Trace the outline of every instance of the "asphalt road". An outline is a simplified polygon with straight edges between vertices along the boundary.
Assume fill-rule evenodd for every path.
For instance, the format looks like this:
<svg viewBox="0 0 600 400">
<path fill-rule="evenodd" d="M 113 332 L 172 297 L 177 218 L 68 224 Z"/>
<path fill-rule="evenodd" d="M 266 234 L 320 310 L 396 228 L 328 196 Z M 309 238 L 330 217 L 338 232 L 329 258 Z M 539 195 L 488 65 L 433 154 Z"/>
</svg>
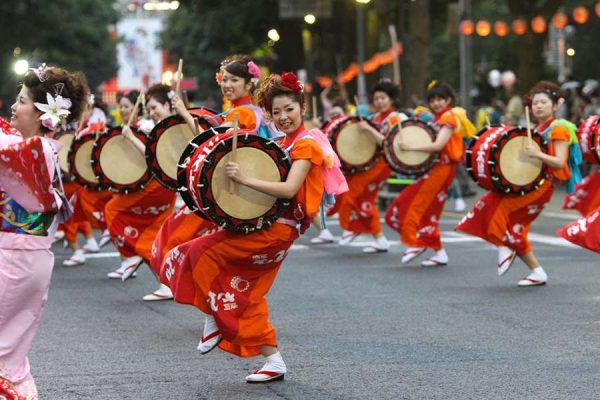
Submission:
<svg viewBox="0 0 600 400">
<path fill-rule="evenodd" d="M 171 302 L 144 303 L 140 298 L 157 286 L 147 267 L 126 283 L 104 278 L 118 263 L 112 248 L 104 248 L 102 257 L 89 259 L 85 266 L 70 268 L 60 266 L 68 253 L 55 245 L 57 260 L 45 315 L 30 356 L 32 367 L 42 399 L 432 399 L 596 399 L 600 397 L 600 256 L 569 245 L 552 233 L 575 216 L 551 207 L 533 225 L 534 248 L 550 279 L 546 287 L 518 288 L 515 283 L 526 274 L 526 268 L 519 260 L 502 279 L 495 274 L 496 250 L 483 242 L 451 231 L 460 214 L 445 213 L 441 225 L 451 265 L 441 268 L 421 268 L 417 260 L 406 266 L 399 263 L 402 247 L 396 243 L 388 254 L 363 255 L 359 246 L 369 239 L 360 237 L 353 246 L 341 248 L 336 245 L 309 246 L 314 231 L 297 242 L 283 266 L 269 296 L 272 320 L 278 331 L 281 352 L 289 368 L 285 381 L 264 385 L 249 385 L 244 382 L 245 375 L 263 363 L 261 359 L 239 359 L 218 350 L 202 356 L 195 349 L 204 318 L 196 309 Z M 389 239 L 399 239 L 390 231 L 385 231 Z M 341 233 L 334 220 L 333 233 Z"/>
</svg>

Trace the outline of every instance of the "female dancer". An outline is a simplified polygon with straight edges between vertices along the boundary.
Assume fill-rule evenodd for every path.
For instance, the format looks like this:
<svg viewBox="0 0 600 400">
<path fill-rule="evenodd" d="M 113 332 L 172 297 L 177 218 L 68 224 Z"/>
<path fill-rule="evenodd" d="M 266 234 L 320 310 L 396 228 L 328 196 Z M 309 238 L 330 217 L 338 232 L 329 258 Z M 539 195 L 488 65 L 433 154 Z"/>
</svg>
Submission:
<svg viewBox="0 0 600 400">
<path fill-rule="evenodd" d="M 324 191 L 322 167 L 323 163 L 323 153 L 316 141 L 310 138 L 302 123 L 302 114 L 304 107 L 304 94 L 302 85 L 292 72 L 280 75 L 272 75 L 261 87 L 258 94 L 259 103 L 271 116 L 275 125 L 285 136 L 281 143 L 282 147 L 290 149 L 292 165 L 285 182 L 268 182 L 245 176 L 236 163 L 229 162 L 226 166 L 226 174 L 237 183 L 276 197 L 290 199 L 292 204 L 273 225 L 266 229 L 246 235 L 240 235 L 225 231 L 194 239 L 174 248 L 167 256 L 161 268 L 161 280 L 172 288 L 177 302 L 194 305 L 207 315 L 198 349 L 202 354 L 206 354 L 217 346 L 226 351 L 242 357 L 250 357 L 262 354 L 265 358 L 265 366 L 246 377 L 247 383 L 257 383 L 283 379 L 287 368 L 278 350 L 275 330 L 268 320 L 268 307 L 265 297 L 273 282 L 280 266 L 293 242 L 307 229 L 319 209 Z"/>
<path fill-rule="evenodd" d="M 223 61 L 217 75 L 217 81 L 220 86 L 222 94 L 233 106 L 224 113 L 224 126 L 232 126 L 235 113 L 238 117 L 239 126 L 244 129 L 251 129 L 268 136 L 266 122 L 263 117 L 260 108 L 252 104 L 252 95 L 260 78 L 260 69 L 248 56 L 240 55 L 235 55 L 227 58 Z M 176 246 L 203 235 L 216 232 L 220 228 L 195 214 L 184 204 L 166 220 L 161 227 L 153 244 L 151 265 L 155 271 L 159 270 L 165 256 L 168 252 Z M 162 288 L 144 297 L 145 301 L 165 300 L 173 298 L 169 291 Z M 176 96 L 172 101 L 175 109 L 180 113 L 184 112 L 185 106 Z"/>
<path fill-rule="evenodd" d="M 120 279 L 125 280 L 131 276 L 143 261 L 150 263 L 152 244 L 160 227 L 166 218 L 171 214 L 175 201 L 175 193 L 165 188 L 155 180 L 151 180 L 143 189 L 135 193 L 116 195 L 105 205 L 105 219 L 112 239 L 122 259 L 120 267 L 106 276 L 112 279 Z M 131 113 L 138 112 L 132 108 L 136 104 L 134 99 L 123 97 L 120 102 L 122 116 L 128 120 Z M 135 137 L 129 126 L 125 125 L 122 131 L 123 136 L 131 142 L 144 155 L 145 151 L 145 145 Z M 160 117 L 168 116 L 158 112 L 158 106 L 150 114 L 156 123 Z M 151 87 L 149 103 L 152 104 L 156 86 Z M 129 106 L 133 99 L 133 106 Z"/>
<path fill-rule="evenodd" d="M 570 133 L 564 126 L 555 123 L 555 113 L 562 100 L 559 87 L 552 82 L 540 81 L 530 91 L 531 107 L 533 115 L 537 122 L 536 130 L 546 137 L 549 141 L 548 153 L 544 153 L 531 144 L 526 147 L 526 155 L 541 160 L 549 169 L 548 177 L 539 188 L 524 195 L 507 195 L 495 192 L 489 192 L 476 202 L 472 209 L 455 228 L 456 229 L 482 238 L 498 247 L 498 260 L 497 269 L 499 277 L 505 274 L 512 265 L 517 254 L 530 270 L 530 274 L 518 282 L 520 287 L 544 285 L 548 281 L 548 276 L 535 256 L 527 236 L 531 225 L 552 197 L 554 185 L 553 180 L 566 181 L 571 175 L 568 164 Z"/>
<path fill-rule="evenodd" d="M 51 227 L 60 205 L 51 186 L 56 176 L 58 143 L 44 137 L 54 132 L 60 123 L 77 121 L 86 103 L 87 84 L 83 74 L 70 73 L 62 69 L 43 66 L 35 70 L 31 70 L 25 75 L 22 87 L 12 108 L 11 124 L 22 136 L 4 134 L 11 129 L 1 119 L 0 131 L 0 187 L 0 284 L 0 398 L 15 399 L 37 399 L 37 389 L 31 373 L 27 355 L 40 322 L 47 297 L 54 260 L 50 247 L 52 240 Z M 27 193 L 38 193 L 33 199 Z"/>
<path fill-rule="evenodd" d="M 359 235 L 365 233 L 372 234 L 375 240 L 362 251 L 366 253 L 388 252 L 389 244 L 383 232 L 379 218 L 377 203 L 378 192 L 385 181 L 391 174 L 391 170 L 382 156 L 376 164 L 366 171 L 353 174 L 346 174 L 349 190 L 338 198 L 339 204 L 335 206 L 339 214 L 340 225 L 343 229 L 342 237 L 339 241 L 340 246 L 347 245 Z M 373 105 L 378 112 L 371 118 L 377 127 L 377 130 L 365 121 L 360 122 L 360 127 L 380 145 L 391 128 L 400 121 L 407 119 L 406 115 L 395 111 L 394 104 L 398 96 L 398 88 L 388 79 L 382 79 L 371 90 Z M 311 243 L 325 243 L 333 241 L 333 236 L 326 228 Z"/>
<path fill-rule="evenodd" d="M 427 100 L 434 115 L 432 123 L 438 130 L 435 141 L 428 145 L 410 145 L 403 143 L 399 146 L 403 150 L 439 153 L 439 162 L 425 175 L 403 190 L 391 205 L 386 214 L 386 223 L 400 235 L 401 241 L 407 247 L 400 261 L 404 264 L 409 262 L 425 252 L 427 248 L 433 249 L 435 254 L 421 263 L 422 266 L 445 266 L 448 262 L 448 256 L 442 245 L 439 228 L 439 219 L 448 195 L 448 191 L 455 176 L 457 164 L 461 161 L 463 153 L 463 141 L 456 117 L 452 113 L 451 108 L 457 102 L 454 92 L 450 86 L 442 82 L 434 82 L 429 88 L 427 95 Z"/>
</svg>

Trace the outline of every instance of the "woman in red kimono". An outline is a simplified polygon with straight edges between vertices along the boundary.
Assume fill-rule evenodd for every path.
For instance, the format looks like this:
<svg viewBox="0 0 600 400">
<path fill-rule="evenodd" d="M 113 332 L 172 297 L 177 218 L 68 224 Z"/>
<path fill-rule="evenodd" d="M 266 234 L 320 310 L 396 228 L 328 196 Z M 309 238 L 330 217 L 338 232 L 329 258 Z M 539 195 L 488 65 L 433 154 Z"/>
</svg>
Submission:
<svg viewBox="0 0 600 400">
<path fill-rule="evenodd" d="M 150 263 L 152 244 L 160 227 L 166 218 L 171 214 L 175 201 L 175 192 L 165 188 L 155 180 L 151 180 L 142 190 L 133 193 L 116 195 L 105 205 L 105 219 L 113 242 L 120 254 L 122 260 L 119 268 L 107 274 L 109 278 L 125 280 L 132 275 L 142 262 Z M 135 137 L 129 127 L 125 125 L 122 132 L 123 136 L 132 142 L 138 151 L 145 154 L 145 145 Z M 122 98 L 120 104 L 121 113 L 127 122 L 132 112 L 138 112 L 129 107 L 129 102 L 133 101 L 135 106 L 135 99 L 127 97 L 127 101 Z M 155 123 L 171 114 L 167 101 L 167 107 L 159 113 L 155 112 L 150 114 Z M 149 102 L 155 97 L 151 94 Z"/>
<path fill-rule="evenodd" d="M 339 244 L 343 246 L 347 245 L 361 234 L 371 234 L 375 240 L 363 249 L 363 253 L 380 253 L 389 251 L 389 244 L 383 233 L 377 205 L 377 197 L 380 189 L 391 173 L 391 170 L 383 157 L 382 157 L 368 170 L 345 176 L 350 190 L 335 200 L 340 203 L 334 206 L 339 215 L 339 221 L 343 231 Z M 404 114 L 396 112 L 394 105 L 398 96 L 398 88 L 388 79 L 382 79 L 372 88 L 371 93 L 373 105 L 377 111 L 373 116 L 371 120 L 378 129 L 373 128 L 370 124 L 365 121 L 360 122 L 361 128 L 375 140 L 380 147 L 384 138 L 392 127 L 408 117 Z M 333 236 L 326 228 L 311 243 L 327 243 L 333 241 Z"/>
<path fill-rule="evenodd" d="M 528 156 L 542 161 L 549 169 L 548 178 L 535 190 L 524 195 L 513 195 L 494 192 L 489 192 L 476 202 L 471 210 L 456 227 L 456 229 L 482 238 L 498 247 L 498 260 L 497 269 L 499 277 L 505 274 L 512 265 L 517 255 L 526 264 L 530 271 L 529 275 L 519 281 L 518 286 L 522 287 L 543 285 L 548 281 L 548 277 L 535 255 L 527 236 L 532 223 L 542 211 L 551 198 L 554 190 L 554 181 L 567 181 L 571 175 L 568 163 L 570 134 L 567 128 L 559 124 L 554 123 L 556 110 L 563 100 L 560 93 L 560 88 L 554 83 L 542 81 L 535 85 L 529 93 L 533 117 L 537 120 L 536 130 L 548 139 L 549 143 L 548 153 L 542 152 L 532 145 L 527 145 L 526 152 Z"/>
<path fill-rule="evenodd" d="M 277 347 L 277 340 L 274 328 L 269 321 L 268 305 L 265 298 L 291 245 L 308 227 L 319 209 L 324 192 L 322 167 L 323 155 L 320 145 L 309 137 L 302 123 L 302 114 L 304 107 L 304 94 L 302 85 L 292 72 L 280 75 L 272 75 L 261 87 L 258 94 L 259 103 L 271 116 L 276 127 L 286 135 L 280 145 L 288 150 L 293 163 L 285 182 L 269 182 L 245 176 L 236 163 L 229 162 L 226 166 L 226 174 L 237 183 L 276 197 L 290 199 L 291 205 L 274 224 L 263 230 L 244 235 L 223 231 L 191 240 L 174 248 L 166 257 L 160 272 L 161 280 L 170 286 L 177 302 L 194 305 L 207 316 L 198 349 L 203 355 L 217 347 L 241 357 L 265 356 L 265 366 L 246 377 L 247 383 L 259 383 L 283 379 L 286 370 L 286 366 Z"/>
<path fill-rule="evenodd" d="M 402 150 L 419 151 L 433 153 L 439 153 L 439 161 L 422 177 L 401 191 L 399 195 L 390 206 L 386 214 L 386 223 L 400 235 L 401 241 L 407 248 L 404 253 L 401 260 L 403 264 L 411 261 L 423 253 L 428 249 L 432 249 L 436 253 L 431 257 L 421 262 L 421 266 L 444 266 L 448 264 L 448 256 L 442 245 L 439 227 L 439 221 L 448 193 L 456 172 L 457 165 L 461 161 L 463 153 L 463 141 L 457 119 L 452 113 L 451 109 L 456 104 L 456 97 L 453 90 L 448 84 L 441 82 L 434 82 L 430 87 L 426 97 L 431 109 L 434 113 L 433 124 L 438 130 L 435 141 L 429 145 L 411 146 L 405 143 L 400 146 Z"/>
<path fill-rule="evenodd" d="M 235 55 L 226 58 L 221 64 L 217 77 L 217 81 L 223 95 L 232 105 L 223 115 L 225 121 L 223 126 L 233 126 L 234 114 L 238 114 L 238 125 L 244 129 L 260 130 L 266 123 L 262 117 L 262 110 L 252 103 L 252 95 L 260 78 L 260 68 L 247 56 Z M 184 204 L 167 218 L 161 227 L 153 244 L 151 264 L 155 270 L 159 269 L 166 254 L 176 246 L 198 237 L 218 231 L 219 227 L 195 214 Z M 168 287 L 161 286 L 158 290 L 143 297 L 143 301 L 155 301 L 172 299 L 173 297 Z M 179 113 L 186 109 L 181 101 L 174 99 L 174 107 Z"/>
</svg>

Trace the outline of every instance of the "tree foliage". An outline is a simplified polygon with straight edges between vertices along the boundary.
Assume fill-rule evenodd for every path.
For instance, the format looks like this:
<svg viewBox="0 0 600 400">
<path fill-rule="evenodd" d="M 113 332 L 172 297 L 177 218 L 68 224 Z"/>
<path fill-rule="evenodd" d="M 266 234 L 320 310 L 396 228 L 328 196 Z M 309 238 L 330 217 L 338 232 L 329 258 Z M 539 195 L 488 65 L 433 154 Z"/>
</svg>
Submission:
<svg viewBox="0 0 600 400">
<path fill-rule="evenodd" d="M 116 74 L 117 67 L 116 56 L 116 42 L 109 37 L 108 26 L 117 22 L 118 15 L 114 9 L 112 0 L 56 0 L 52 1 L 40 0 L 22 0 L 14 2 L 0 2 L 0 14 L 3 18 L 0 28 L 0 35 L 3 39 L 0 43 L 0 72 L 4 77 L 0 95 L 5 98 L 13 98 L 15 91 L 16 82 L 12 68 L 17 58 L 25 58 L 35 65 L 42 62 L 84 72 L 93 88 L 106 79 Z M 20 48 L 20 54 L 14 54 L 14 48 Z"/>
</svg>

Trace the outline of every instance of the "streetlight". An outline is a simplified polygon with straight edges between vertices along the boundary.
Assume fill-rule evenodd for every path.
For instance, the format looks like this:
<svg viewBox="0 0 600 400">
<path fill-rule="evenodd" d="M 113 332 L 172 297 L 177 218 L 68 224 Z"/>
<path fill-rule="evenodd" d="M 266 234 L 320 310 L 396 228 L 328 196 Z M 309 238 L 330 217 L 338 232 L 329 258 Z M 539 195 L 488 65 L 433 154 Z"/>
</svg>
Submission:
<svg viewBox="0 0 600 400">
<path fill-rule="evenodd" d="M 365 40 L 364 33 L 365 29 L 363 5 L 369 4 L 370 0 L 355 0 L 357 4 L 357 39 L 358 59 L 359 71 L 357 84 L 357 88 L 359 103 L 363 104 L 367 104 L 367 93 L 365 76 L 363 67 L 365 56 L 365 46 L 364 44 Z"/>
<path fill-rule="evenodd" d="M 304 16 L 304 20 L 307 24 L 311 25 L 315 23 L 316 21 L 316 17 L 312 14 L 308 14 Z"/>
<path fill-rule="evenodd" d="M 276 42 L 280 40 L 280 36 L 277 30 L 275 29 L 270 29 L 267 34 L 268 37 L 271 41 Z"/>
<path fill-rule="evenodd" d="M 29 64 L 27 60 L 23 59 L 19 59 L 21 60 L 16 61 L 14 65 L 14 72 L 18 75 L 23 75 L 27 72 L 29 68 Z"/>
</svg>

